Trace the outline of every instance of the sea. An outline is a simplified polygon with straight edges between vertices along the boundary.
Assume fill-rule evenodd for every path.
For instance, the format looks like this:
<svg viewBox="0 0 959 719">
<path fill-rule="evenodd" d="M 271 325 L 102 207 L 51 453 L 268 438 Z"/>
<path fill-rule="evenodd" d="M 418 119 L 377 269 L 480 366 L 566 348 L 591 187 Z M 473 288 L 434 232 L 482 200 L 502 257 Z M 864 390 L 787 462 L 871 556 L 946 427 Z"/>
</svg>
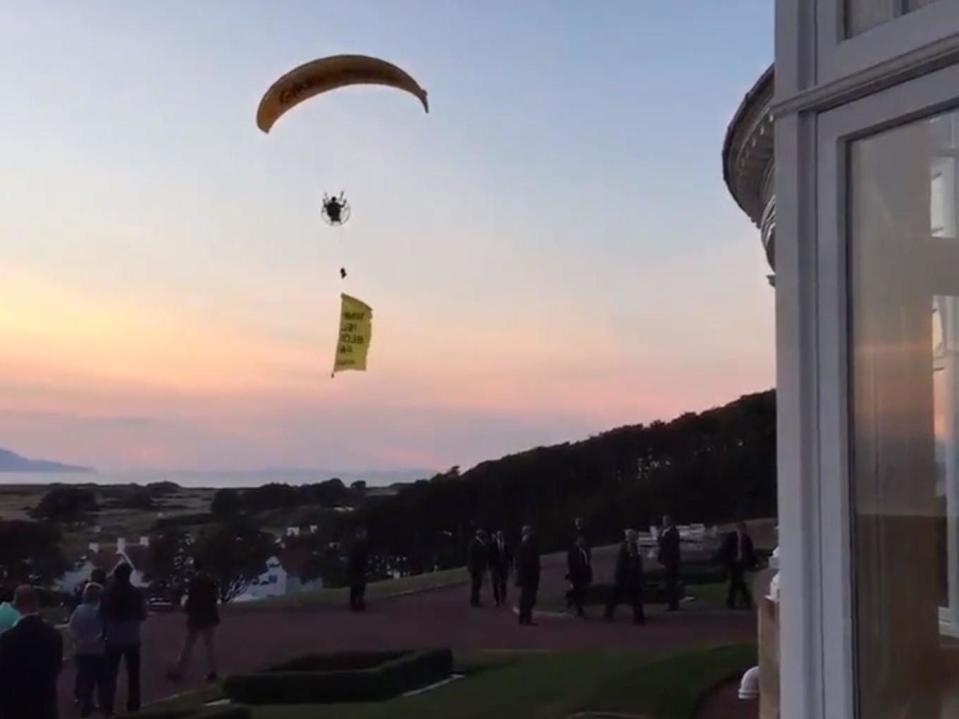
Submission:
<svg viewBox="0 0 959 719">
<path fill-rule="evenodd" d="M 399 482 L 409 482 L 435 475 L 437 470 L 374 470 L 368 471 L 277 468 L 245 471 L 178 471 L 84 472 L 0 472 L 0 485 L 67 484 L 101 484 L 105 485 L 138 484 L 165 481 L 173 482 L 183 487 L 192 488 L 254 487 L 273 482 L 297 485 L 321 482 L 337 477 L 348 485 L 356 481 L 365 481 L 368 486 L 386 486 Z"/>
</svg>

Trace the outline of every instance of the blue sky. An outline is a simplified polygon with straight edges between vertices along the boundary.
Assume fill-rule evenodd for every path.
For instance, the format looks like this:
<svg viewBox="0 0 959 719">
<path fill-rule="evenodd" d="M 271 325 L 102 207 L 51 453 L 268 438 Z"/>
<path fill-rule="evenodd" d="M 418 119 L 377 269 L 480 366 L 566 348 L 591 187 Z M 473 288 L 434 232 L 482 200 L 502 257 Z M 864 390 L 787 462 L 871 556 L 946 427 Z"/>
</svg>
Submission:
<svg viewBox="0 0 959 719">
<path fill-rule="evenodd" d="M 1 80 L 9 98 L 0 117 L 0 268 L 17 298 L 0 322 L 8 352 L 0 352 L 0 446 L 103 466 L 125 468 L 307 465 L 369 468 L 466 464 L 505 452 L 721 402 L 773 383 L 772 296 L 756 231 L 728 198 L 718 158 L 726 125 L 741 98 L 772 58 L 772 5 L 765 2 L 436 2 L 148 2 L 0 4 Z M 424 115 L 413 98 L 381 88 L 351 88 L 304 103 L 264 136 L 253 124 L 258 98 L 277 76 L 301 62 L 342 51 L 379 55 L 405 67 L 430 91 L 431 114 Z M 376 325 L 369 373 L 327 380 L 340 290 L 358 295 L 374 306 Z M 342 234 L 320 223 L 316 210 L 321 192 L 346 189 L 355 213 Z M 341 263 L 352 273 L 345 287 L 335 274 Z"/>
</svg>

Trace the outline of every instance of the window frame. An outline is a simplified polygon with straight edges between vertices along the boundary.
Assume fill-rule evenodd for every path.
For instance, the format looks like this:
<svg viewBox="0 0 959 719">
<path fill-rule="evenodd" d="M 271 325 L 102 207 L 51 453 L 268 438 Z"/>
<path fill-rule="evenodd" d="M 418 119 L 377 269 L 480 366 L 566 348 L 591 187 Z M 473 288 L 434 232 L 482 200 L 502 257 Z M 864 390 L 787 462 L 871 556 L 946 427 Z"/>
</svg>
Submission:
<svg viewBox="0 0 959 719">
<path fill-rule="evenodd" d="M 904 0 L 873 0 L 888 3 L 892 16 L 891 20 L 850 37 L 846 36 L 845 12 L 847 0 L 816 0 L 816 34 L 818 62 L 817 84 L 824 84 L 851 76 L 887 61 L 893 60 L 959 32 L 959 0 L 940 0 L 906 13 Z"/>
<path fill-rule="evenodd" d="M 848 207 L 848 155 L 851 142 L 959 106 L 959 66 L 951 66 L 818 115 L 816 131 L 815 316 L 817 326 L 812 350 L 815 357 L 815 404 L 818 421 L 811 465 L 817 468 L 813 493 L 818 529 L 814 537 L 792 538 L 804 544 L 803 551 L 819 558 L 819 625 L 807 627 L 821 651 L 821 716 L 837 719 L 860 719 L 856 707 L 857 690 L 854 606 L 855 602 L 854 569 L 851 540 L 855 518 L 850 493 L 850 441 L 851 437 L 849 344 Z"/>
</svg>

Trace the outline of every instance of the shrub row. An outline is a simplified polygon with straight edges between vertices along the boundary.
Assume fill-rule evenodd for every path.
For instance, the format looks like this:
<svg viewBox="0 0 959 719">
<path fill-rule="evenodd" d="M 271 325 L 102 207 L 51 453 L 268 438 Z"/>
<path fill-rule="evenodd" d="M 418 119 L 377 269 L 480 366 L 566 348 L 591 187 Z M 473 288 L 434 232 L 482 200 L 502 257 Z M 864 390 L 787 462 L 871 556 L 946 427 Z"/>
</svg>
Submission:
<svg viewBox="0 0 959 719">
<path fill-rule="evenodd" d="M 316 656 L 290 662 L 272 671 L 227 677 L 222 689 L 232 700 L 249 704 L 322 704 L 326 703 L 382 701 L 441 680 L 452 673 L 453 658 L 449 649 L 435 650 L 403 653 L 391 656 L 376 653 L 383 662 L 367 668 L 310 671 L 306 669 L 290 670 L 289 667 L 330 666 L 335 664 L 335 660 Z M 350 654 L 353 665 L 363 663 L 357 654 Z"/>
<path fill-rule="evenodd" d="M 319 672 L 342 671 L 369 669 L 409 654 L 403 651 L 371 651 L 363 652 L 355 651 L 353 652 L 337 652 L 321 654 L 307 655 L 270 667 L 268 672 Z"/>
</svg>

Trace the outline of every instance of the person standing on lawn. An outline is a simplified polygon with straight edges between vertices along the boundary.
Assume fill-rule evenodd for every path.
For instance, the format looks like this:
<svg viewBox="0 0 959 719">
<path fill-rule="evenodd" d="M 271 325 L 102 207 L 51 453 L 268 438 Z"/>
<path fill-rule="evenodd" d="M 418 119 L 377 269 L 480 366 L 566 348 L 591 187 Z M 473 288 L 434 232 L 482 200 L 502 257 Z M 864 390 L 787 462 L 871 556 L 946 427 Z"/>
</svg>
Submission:
<svg viewBox="0 0 959 719">
<path fill-rule="evenodd" d="M 746 609 L 752 609 L 752 600 L 745 578 L 746 571 L 756 566 L 756 560 L 753 543 L 746 526 L 745 522 L 740 521 L 736 523 L 735 531 L 728 534 L 725 539 L 719 553 L 721 559 L 726 565 L 730 580 L 727 598 L 727 605 L 729 609 L 735 609 L 736 594 L 741 594 Z"/>
<path fill-rule="evenodd" d="M 0 618 L 0 634 L 12 628 L 20 618 L 20 614 L 12 604 L 13 592 L 13 588 L 0 587 Z"/>
<path fill-rule="evenodd" d="M 519 616 L 519 624 L 526 626 L 533 625 L 532 616 L 533 608 L 536 603 L 541 571 L 539 550 L 532 527 L 527 525 L 522 528 L 522 538 L 517 555 L 516 572 L 516 579 L 517 585 L 520 589 Z"/>
<path fill-rule="evenodd" d="M 184 607 L 187 617 L 187 631 L 184 643 L 175 666 L 167 676 L 172 680 L 180 680 L 190 659 L 195 644 L 198 638 L 203 640 L 207 659 L 207 681 L 214 682 L 218 679 L 215 651 L 215 631 L 220 621 L 218 610 L 219 589 L 216 580 L 205 571 L 201 560 L 193 559 L 194 575 L 188 584 L 187 595 Z"/>
<path fill-rule="evenodd" d="M 605 615 L 606 621 L 611 621 L 619 604 L 625 602 L 631 605 L 633 612 L 633 620 L 635 624 L 645 624 L 645 616 L 643 604 L 643 587 L 644 579 L 643 560 L 638 541 L 638 533 L 633 529 L 627 529 L 625 533 L 625 540 L 621 546 L 618 554 L 615 573 L 613 592 L 606 607 Z"/>
<path fill-rule="evenodd" d="M 663 530 L 659 538 L 658 559 L 664 568 L 668 601 L 668 611 L 675 611 L 679 609 L 679 601 L 678 590 L 681 560 L 680 539 L 679 531 L 675 525 L 673 519 L 669 514 L 663 517 Z"/>
<path fill-rule="evenodd" d="M 99 567 L 95 567 L 91 571 L 89 579 L 77 587 L 76 594 L 76 600 L 71 609 L 73 611 L 83 605 L 85 588 L 92 583 L 100 585 L 101 596 L 107 581 L 107 575 L 105 570 Z M 77 705 L 82 704 L 81 689 L 81 676 L 78 670 L 75 675 L 74 692 L 74 698 Z M 102 687 L 98 686 L 98 691 L 102 697 Z M 97 606 L 99 606 L 99 595 L 97 601 Z"/>
<path fill-rule="evenodd" d="M 513 564 L 512 548 L 506 543 L 504 531 L 497 531 L 493 541 L 490 546 L 490 558 L 489 562 L 494 599 L 497 607 L 505 606 L 507 599 L 507 586 L 509 574 Z"/>
<path fill-rule="evenodd" d="M 62 666 L 63 642 L 59 631 L 49 625 L 39 614 L 39 600 L 35 589 L 29 585 L 21 585 L 15 591 L 13 605 L 21 617 L 16 624 L 0 636 L 0 718 L 5 719 L 58 719 L 57 679 Z"/>
<path fill-rule="evenodd" d="M 581 534 L 576 537 L 575 543 L 567 553 L 567 578 L 572 586 L 567 593 L 567 606 L 569 610 L 575 607 L 577 616 L 581 617 L 585 616 L 584 606 L 593 577 L 590 554 L 586 542 L 585 536 Z"/>
<path fill-rule="evenodd" d="M 349 552 L 348 561 L 348 577 L 350 588 L 350 611 L 360 612 L 366 610 L 365 595 L 367 582 L 368 562 L 369 554 L 367 532 L 365 527 L 359 527 L 356 531 L 355 538 Z"/>
<path fill-rule="evenodd" d="M 576 517 L 573 521 L 574 532 L 573 541 L 573 545 L 575 545 L 582 541 L 582 546 L 587 554 L 591 565 L 591 545 L 587 533 L 584 519 L 581 517 Z"/>
<path fill-rule="evenodd" d="M 481 592 L 484 578 L 490 563 L 490 554 L 486 532 L 481 529 L 477 529 L 475 535 L 468 545 L 467 552 L 467 564 L 471 580 L 470 605 L 475 608 L 482 606 L 481 599 Z"/>
<path fill-rule="evenodd" d="M 127 695 L 126 707 L 128 712 L 139 711 L 141 703 L 141 626 L 147 617 L 146 604 L 142 592 L 131 584 L 132 566 L 126 562 L 122 562 L 114 568 L 110 583 L 101 598 L 100 611 L 104 624 L 105 649 L 108 685 L 101 708 L 107 717 L 113 713 L 121 661 L 126 664 L 127 676 Z"/>
<path fill-rule="evenodd" d="M 103 621 L 100 615 L 100 603 L 103 587 L 100 583 L 90 581 L 86 583 L 81 598 L 81 603 L 72 613 L 67 627 L 75 645 L 75 659 L 76 669 L 75 694 L 82 718 L 91 717 L 94 709 L 94 693 L 96 692 L 100 706 L 104 706 L 106 702 L 105 694 L 108 687 L 108 675 L 105 654 Z"/>
</svg>

